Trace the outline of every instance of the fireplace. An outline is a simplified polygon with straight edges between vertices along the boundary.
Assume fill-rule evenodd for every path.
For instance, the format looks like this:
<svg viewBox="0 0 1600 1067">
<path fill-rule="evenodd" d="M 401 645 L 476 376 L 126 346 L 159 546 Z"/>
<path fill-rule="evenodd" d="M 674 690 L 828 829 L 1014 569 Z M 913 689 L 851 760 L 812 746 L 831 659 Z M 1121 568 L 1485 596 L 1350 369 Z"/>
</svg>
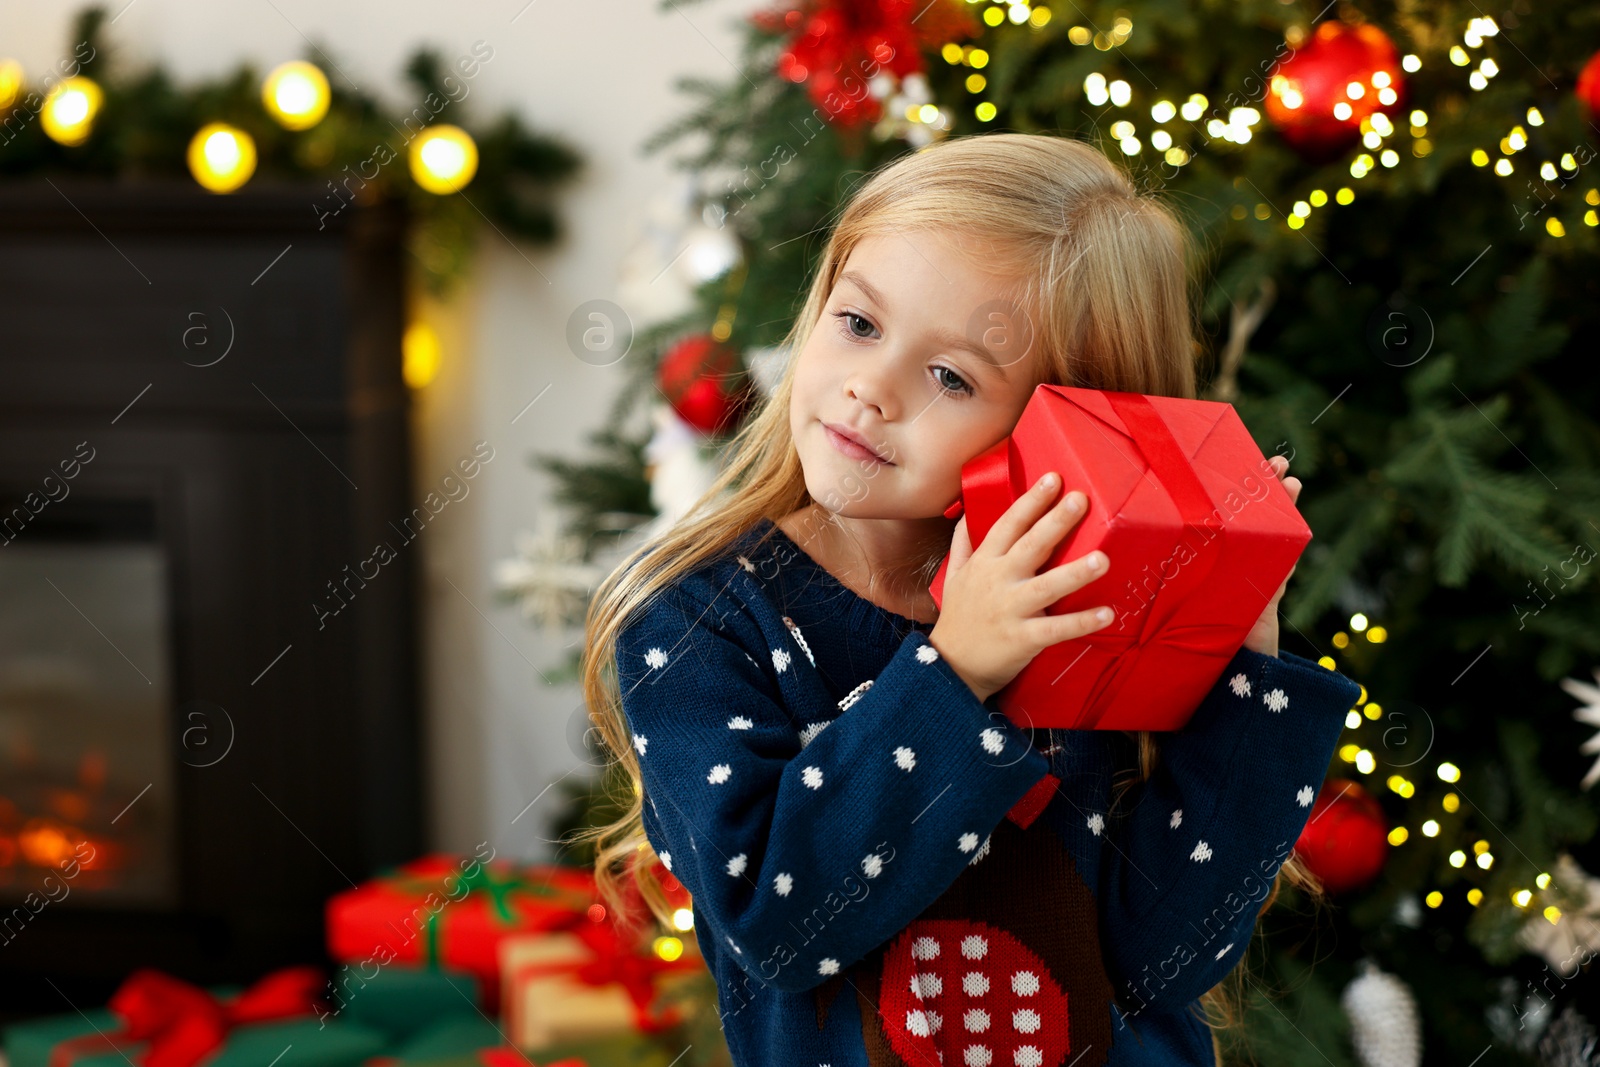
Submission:
<svg viewBox="0 0 1600 1067">
<path fill-rule="evenodd" d="M 423 851 L 413 594 L 415 550 L 403 550 L 333 618 L 314 608 L 410 505 L 406 390 L 400 377 L 405 216 L 395 203 L 369 205 L 319 221 L 315 187 L 257 185 L 220 197 L 183 183 L 107 183 L 55 179 L 0 185 L 0 290 L 8 294 L 0 388 L 0 1022 L 101 1004 L 133 967 L 156 966 L 196 982 L 245 982 L 280 964 L 322 960 L 322 904 L 330 894 Z"/>
<path fill-rule="evenodd" d="M 0 566 L 0 909 L 27 904 L 29 892 L 66 899 L 73 892 L 107 905 L 176 906 L 174 753 L 168 737 L 172 700 L 169 569 L 165 548 L 155 539 L 154 509 L 149 501 L 85 501 L 65 495 L 36 517 L 15 494 L 2 515 L 31 518 L 29 536 L 4 543 Z"/>
</svg>

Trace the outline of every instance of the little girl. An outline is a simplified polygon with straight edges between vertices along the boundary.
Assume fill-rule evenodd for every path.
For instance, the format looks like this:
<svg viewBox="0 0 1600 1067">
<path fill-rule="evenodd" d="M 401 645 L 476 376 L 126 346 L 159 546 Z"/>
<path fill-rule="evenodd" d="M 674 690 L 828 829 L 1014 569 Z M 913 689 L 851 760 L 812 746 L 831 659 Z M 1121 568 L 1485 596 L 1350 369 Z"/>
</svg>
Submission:
<svg viewBox="0 0 1600 1067">
<path fill-rule="evenodd" d="M 631 555 L 602 585 L 589 612 L 584 685 L 594 720 L 637 786 L 631 810 L 602 832 L 596 872 L 609 896 L 620 860 L 660 918 L 666 899 L 643 863 L 653 855 L 692 895 L 697 940 L 717 984 L 719 1016 L 734 1062 L 742 1067 L 1214 1064 L 1216 1046 L 1199 1001 L 1239 962 L 1281 875 L 1315 888 L 1291 856 L 1359 685 L 1277 646 L 1277 595 L 1184 729 L 1162 735 L 1019 728 L 990 699 L 1042 649 L 1108 625 L 1094 610 L 1047 616 L 1048 605 L 1096 581 L 1107 604 L 1138 564 L 1095 553 L 1039 572 L 1077 521 L 1105 522 L 1079 490 L 1043 480 L 1012 505 L 977 548 L 943 512 L 959 497 L 961 465 L 1008 435 L 1040 382 L 1194 398 L 1196 370 L 1185 229 L 1095 149 L 1049 135 L 997 134 L 951 139 L 893 161 L 858 188 L 838 219 L 787 345 L 793 356 L 770 400 L 737 435 L 727 469 L 687 518 Z M 939 611 L 927 588 L 945 552 L 953 555 Z"/>
</svg>

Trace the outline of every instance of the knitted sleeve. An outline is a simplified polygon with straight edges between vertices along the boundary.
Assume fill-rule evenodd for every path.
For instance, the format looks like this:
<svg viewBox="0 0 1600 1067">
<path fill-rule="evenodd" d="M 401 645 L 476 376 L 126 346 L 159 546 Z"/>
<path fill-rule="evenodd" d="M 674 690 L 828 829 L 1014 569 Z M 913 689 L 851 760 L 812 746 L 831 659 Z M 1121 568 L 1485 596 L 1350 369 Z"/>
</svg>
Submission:
<svg viewBox="0 0 1600 1067">
<path fill-rule="evenodd" d="M 1160 756 L 1155 772 L 1122 801 L 1132 809 L 1114 823 L 1102 875 L 1101 903 L 1104 956 L 1114 989 L 1131 1017 L 1153 1003 L 1163 1013 L 1179 1010 L 1219 982 L 1241 957 L 1279 866 L 1290 856 L 1328 766 L 1346 714 L 1359 695 L 1360 685 L 1307 659 L 1282 651 L 1276 658 L 1241 647 L 1184 728 L 1158 736 Z"/>
<path fill-rule="evenodd" d="M 619 633 L 616 659 L 623 708 L 643 778 L 645 831 L 661 860 L 693 895 L 698 932 L 711 935 L 757 983 L 797 992 L 817 986 L 899 932 L 954 882 L 966 865 L 987 851 L 988 835 L 1017 801 L 1048 772 L 1048 762 L 1004 716 L 992 716 L 919 631 L 911 632 L 870 686 L 824 729 L 799 730 L 779 677 L 807 666 L 805 658 L 767 642 L 749 609 L 716 611 L 681 585 L 668 588 Z M 837 713 L 825 693 L 819 703 Z"/>
</svg>

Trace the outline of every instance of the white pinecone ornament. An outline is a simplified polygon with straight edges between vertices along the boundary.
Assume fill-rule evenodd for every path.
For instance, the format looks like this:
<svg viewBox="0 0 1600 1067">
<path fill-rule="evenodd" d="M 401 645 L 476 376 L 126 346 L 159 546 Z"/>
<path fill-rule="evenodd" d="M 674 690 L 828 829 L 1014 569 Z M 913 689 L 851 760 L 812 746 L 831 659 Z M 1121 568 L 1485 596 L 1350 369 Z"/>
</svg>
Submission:
<svg viewBox="0 0 1600 1067">
<path fill-rule="evenodd" d="M 1419 1067 L 1422 1055 L 1420 1017 L 1415 998 L 1407 985 L 1398 977 L 1378 969 L 1371 961 L 1363 960 L 1359 966 L 1360 973 L 1344 990 L 1341 1002 L 1351 1024 L 1352 1041 L 1358 1059 L 1364 1067 Z"/>
</svg>

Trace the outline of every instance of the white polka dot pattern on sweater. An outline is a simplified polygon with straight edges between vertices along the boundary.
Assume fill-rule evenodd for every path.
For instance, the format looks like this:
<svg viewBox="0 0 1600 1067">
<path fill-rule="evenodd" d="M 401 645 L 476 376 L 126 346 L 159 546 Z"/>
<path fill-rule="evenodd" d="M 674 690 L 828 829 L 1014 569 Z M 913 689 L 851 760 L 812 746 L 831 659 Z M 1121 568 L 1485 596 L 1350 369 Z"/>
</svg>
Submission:
<svg viewBox="0 0 1600 1067">
<path fill-rule="evenodd" d="M 1323 767 L 1308 767 L 1313 742 L 1338 731 L 1324 710 L 1356 685 L 1292 659 L 1240 654 L 1214 685 L 1192 728 L 1159 765 L 1147 805 L 1107 811 L 1113 769 L 1071 731 L 1029 734 L 972 699 L 925 634 L 886 625 L 806 565 L 743 548 L 747 556 L 685 584 L 681 597 L 665 596 L 618 636 L 617 667 L 629 719 L 621 730 L 649 784 L 645 814 L 661 867 L 695 888 L 700 929 L 738 930 L 758 951 L 737 953 L 742 941 L 701 936 L 720 984 L 734 983 L 828 892 L 827 863 L 858 863 L 854 877 L 900 893 L 933 893 L 927 878 L 1000 856 L 1015 831 L 999 796 L 1018 797 L 1047 769 L 1066 776 L 1039 827 L 1058 834 L 1096 896 L 1107 886 L 1102 929 L 1134 971 L 1189 918 L 1245 865 L 1307 818 Z M 1041 962 L 1013 957 L 994 930 L 978 922 L 909 943 L 883 1021 L 905 1039 L 944 1048 L 929 1067 L 1008 1067 L 1056 1062 L 1052 974 Z M 812 989 L 870 952 L 858 923 L 827 923 L 771 983 L 776 990 L 727 1020 L 756 1061 L 816 1066 L 843 1054 L 816 1025 Z M 1143 930 L 1126 903 L 1147 896 L 1149 885 L 1114 846 L 1123 833 L 1140 846 L 1133 855 L 1173 902 Z M 1163 1000 L 1186 995 L 1208 968 L 1196 967 L 1169 981 Z M 1250 928 L 1241 917 L 1215 967 L 1244 952 Z M 973 780 L 966 800 L 936 796 L 957 778 Z M 1246 769 L 1242 742 L 1271 756 Z M 835 724 L 837 729 L 805 759 L 810 743 Z M 778 1046 L 767 1038 L 781 1033 L 806 1040 Z"/>
</svg>

